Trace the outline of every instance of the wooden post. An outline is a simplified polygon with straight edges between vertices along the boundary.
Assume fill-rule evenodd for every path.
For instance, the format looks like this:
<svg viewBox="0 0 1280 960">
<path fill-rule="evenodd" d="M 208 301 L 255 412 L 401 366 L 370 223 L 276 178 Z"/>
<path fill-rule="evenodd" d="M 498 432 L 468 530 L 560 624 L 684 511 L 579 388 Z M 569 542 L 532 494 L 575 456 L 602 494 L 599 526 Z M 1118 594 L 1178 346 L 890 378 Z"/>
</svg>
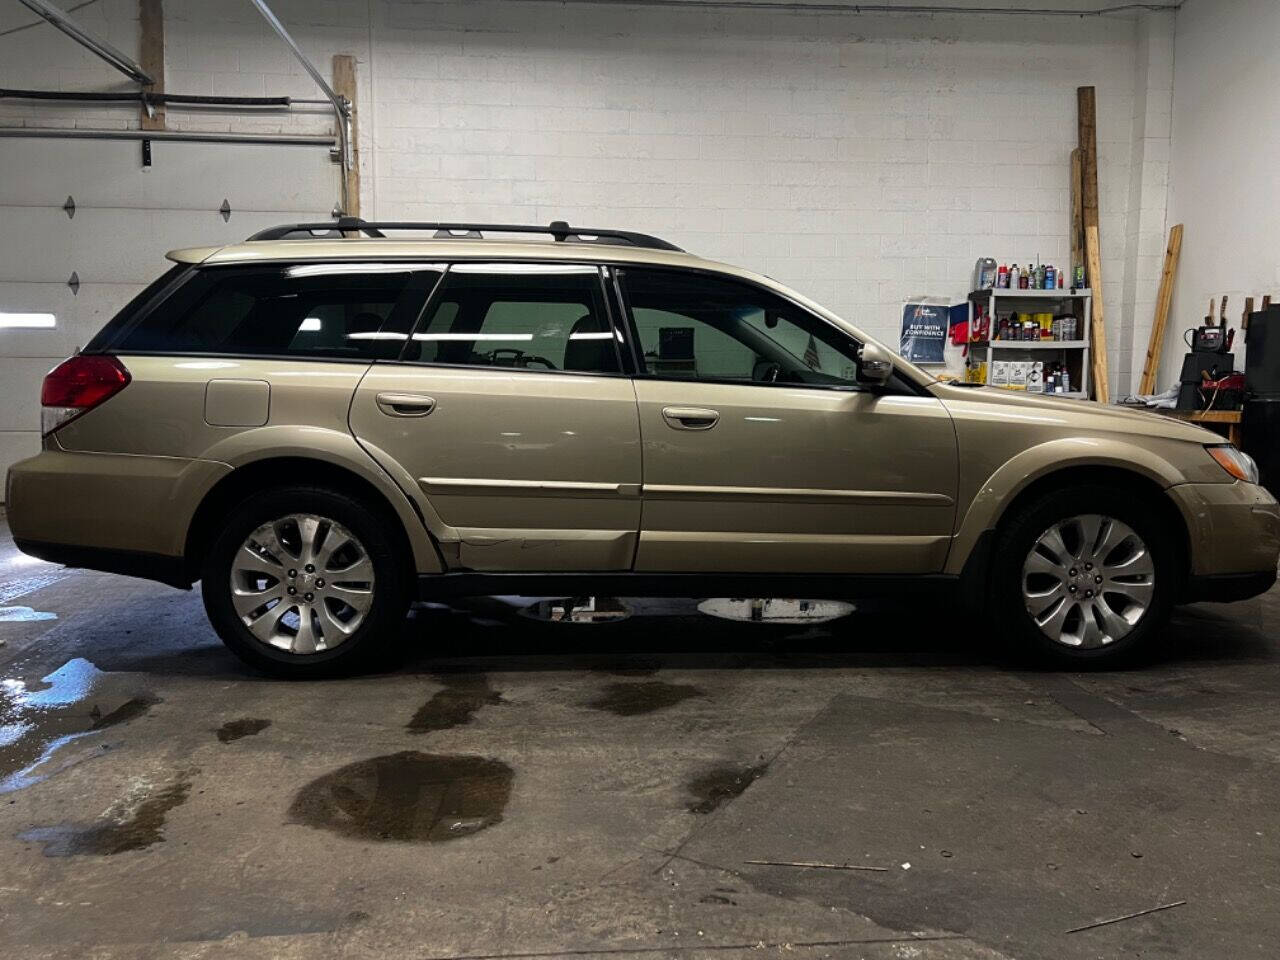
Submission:
<svg viewBox="0 0 1280 960">
<path fill-rule="evenodd" d="M 1100 402 L 1109 403 L 1109 375 L 1107 358 L 1104 303 L 1100 251 L 1096 137 L 1096 90 L 1090 86 L 1078 88 L 1078 126 L 1081 161 L 1081 179 L 1082 213 L 1088 281 L 1092 296 L 1092 325 L 1090 350 L 1094 396 Z"/>
<path fill-rule="evenodd" d="M 155 82 L 146 92 L 152 93 L 163 93 L 165 89 L 165 51 L 163 9 L 162 0 L 139 0 L 140 54 L 140 65 L 147 74 L 154 78 Z M 164 104 L 156 104 L 153 115 L 148 114 L 146 106 L 142 106 L 141 125 L 142 130 L 163 130 L 166 126 Z"/>
<path fill-rule="evenodd" d="M 1183 224 L 1176 224 L 1170 231 L 1146 359 L 1138 393 L 1143 396 L 1154 393 L 1170 306 L 1173 286 L 1179 262 L 1183 231 Z"/>
<path fill-rule="evenodd" d="M 355 58 L 349 55 L 333 55 L 332 64 L 333 90 L 339 95 L 347 99 L 351 105 L 351 121 L 349 130 L 351 146 L 351 165 L 346 171 L 346 182 L 347 208 L 344 212 L 346 216 L 357 217 L 361 216 L 360 193 L 359 156 L 357 128 Z"/>
<path fill-rule="evenodd" d="M 1071 152 L 1070 177 L 1071 220 L 1070 229 L 1070 271 L 1070 281 L 1064 285 L 1071 288 L 1075 283 L 1075 269 L 1084 264 L 1083 245 L 1082 169 L 1081 150 L 1077 148 Z"/>
</svg>

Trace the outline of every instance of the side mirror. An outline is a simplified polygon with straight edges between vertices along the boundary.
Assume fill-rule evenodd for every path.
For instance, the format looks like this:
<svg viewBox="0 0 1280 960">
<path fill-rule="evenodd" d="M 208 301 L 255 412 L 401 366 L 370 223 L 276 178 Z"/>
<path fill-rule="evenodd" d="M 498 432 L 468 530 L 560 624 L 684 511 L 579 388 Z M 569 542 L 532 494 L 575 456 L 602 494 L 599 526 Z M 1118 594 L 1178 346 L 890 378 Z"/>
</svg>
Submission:
<svg viewBox="0 0 1280 960">
<path fill-rule="evenodd" d="M 865 343 L 859 351 L 859 361 L 857 367 L 857 378 L 860 383 L 875 385 L 881 385 L 887 382 L 893 372 L 893 365 L 890 355 L 881 347 L 872 343 Z"/>
</svg>

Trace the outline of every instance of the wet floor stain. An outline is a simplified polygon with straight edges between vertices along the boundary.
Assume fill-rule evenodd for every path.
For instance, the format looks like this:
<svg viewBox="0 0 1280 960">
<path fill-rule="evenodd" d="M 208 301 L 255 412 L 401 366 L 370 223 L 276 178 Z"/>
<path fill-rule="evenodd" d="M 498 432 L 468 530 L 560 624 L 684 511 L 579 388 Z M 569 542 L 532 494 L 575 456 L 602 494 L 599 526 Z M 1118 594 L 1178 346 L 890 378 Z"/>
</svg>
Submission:
<svg viewBox="0 0 1280 960">
<path fill-rule="evenodd" d="M 0 681 L 0 795 L 30 786 L 96 753 L 87 751 L 67 757 L 63 748 L 88 736 L 136 720 L 162 701 L 152 694 L 128 689 L 135 681 L 122 674 L 105 673 L 83 658 L 73 659 L 33 684 L 13 676 Z"/>
<path fill-rule="evenodd" d="M 28 606 L 0 606 L 0 623 L 20 623 L 57 620 L 57 615 L 51 612 L 37 611 Z"/>
<path fill-rule="evenodd" d="M 43 854 L 48 857 L 87 856 L 109 856 L 129 851 L 142 850 L 165 840 L 164 830 L 168 813 L 186 801 L 191 787 L 190 779 L 184 777 L 157 790 L 144 781 L 137 784 L 129 796 L 109 810 L 100 820 L 89 824 L 67 824 L 34 828 L 18 835 L 19 840 L 43 844 Z"/>
<path fill-rule="evenodd" d="M 661 662 L 655 659 L 642 657 L 627 657 L 623 656 L 598 663 L 590 668 L 594 672 L 605 673 L 618 676 L 651 676 L 659 671 L 661 667 Z"/>
<path fill-rule="evenodd" d="M 702 696 L 703 692 L 697 686 L 653 680 L 630 683 L 614 683 L 607 686 L 601 696 L 587 704 L 590 708 L 607 712 L 620 716 L 633 716 L 647 714 L 670 707 L 692 698 Z"/>
<path fill-rule="evenodd" d="M 687 788 L 693 799 L 687 808 L 690 812 L 696 814 L 708 814 L 744 793 L 751 784 L 765 773 L 767 766 L 762 764 L 750 767 L 728 766 L 717 766 L 695 777 L 688 783 Z"/>
<path fill-rule="evenodd" d="M 267 719 L 251 718 L 241 718 L 224 723 L 221 727 L 214 731 L 218 740 L 225 744 L 245 737 L 254 736 L 271 726 L 271 721 Z"/>
<path fill-rule="evenodd" d="M 491 687 L 487 675 L 480 673 L 439 674 L 435 678 L 445 688 L 435 693 L 414 715 L 406 725 L 406 729 L 413 733 L 425 733 L 447 729 L 468 723 L 473 719 L 476 712 L 486 705 L 494 705 L 502 702 L 502 694 Z"/>
<path fill-rule="evenodd" d="M 360 840 L 444 842 L 473 834 L 500 822 L 510 796 L 514 773 L 508 765 L 494 759 L 465 755 L 433 755 L 410 750 L 355 762 L 314 780 L 298 792 L 289 808 L 288 821 L 334 832 L 341 836 Z"/>
<path fill-rule="evenodd" d="M 93 722 L 91 730 L 99 730 L 126 723 L 143 715 L 153 706 L 161 702 L 159 698 L 149 693 L 127 699 L 123 704 L 104 715 L 96 703 L 89 714 Z"/>
</svg>

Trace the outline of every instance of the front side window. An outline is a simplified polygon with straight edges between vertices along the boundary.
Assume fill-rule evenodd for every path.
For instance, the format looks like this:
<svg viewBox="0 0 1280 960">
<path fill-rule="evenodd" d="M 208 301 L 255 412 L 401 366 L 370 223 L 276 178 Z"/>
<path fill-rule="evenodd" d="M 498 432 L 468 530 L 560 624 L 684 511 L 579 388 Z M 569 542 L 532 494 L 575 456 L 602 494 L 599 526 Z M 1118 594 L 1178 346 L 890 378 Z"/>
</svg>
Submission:
<svg viewBox="0 0 1280 960">
<path fill-rule="evenodd" d="M 416 311 L 439 275 L 439 268 L 413 265 L 348 263 L 247 267 L 215 267 L 200 269 L 167 300 L 125 335 L 116 348 L 123 352 L 208 353 L 215 354 L 367 359 L 393 357 L 399 352 Z"/>
<path fill-rule="evenodd" d="M 647 374 L 663 377 L 764 384 L 795 384 L 831 387 L 854 387 L 858 344 L 819 318 L 779 296 L 749 284 L 691 272 L 630 268 L 619 271 L 621 285 L 638 335 L 642 363 Z"/>
<path fill-rule="evenodd" d="M 418 362 L 588 373 L 617 373 L 620 368 L 613 334 L 601 288 L 598 269 L 592 266 L 541 264 L 457 264 L 451 267 L 401 359 Z"/>
</svg>

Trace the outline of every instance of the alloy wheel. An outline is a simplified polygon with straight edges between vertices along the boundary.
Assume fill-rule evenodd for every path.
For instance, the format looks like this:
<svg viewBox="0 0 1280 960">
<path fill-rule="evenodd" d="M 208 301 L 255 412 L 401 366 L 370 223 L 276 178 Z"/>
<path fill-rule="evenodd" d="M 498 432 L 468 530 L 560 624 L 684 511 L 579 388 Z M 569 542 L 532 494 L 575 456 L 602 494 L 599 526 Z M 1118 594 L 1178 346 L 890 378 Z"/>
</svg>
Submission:
<svg viewBox="0 0 1280 960">
<path fill-rule="evenodd" d="M 291 653 L 303 655 L 332 650 L 351 636 L 362 625 L 372 606 L 374 595 L 374 569 L 366 547 L 348 530 L 331 519 L 308 513 L 296 513 L 265 523 L 252 532 L 239 547 L 231 564 L 230 586 L 232 603 L 243 624 L 260 642 Z"/>
<path fill-rule="evenodd" d="M 1154 595 L 1155 568 L 1148 546 L 1130 526 L 1114 518 L 1093 513 L 1069 518 L 1050 526 L 1037 540 L 1025 560 L 1022 575 L 1022 593 L 1027 612 L 1047 638 L 1069 647 L 1090 649 L 1110 645 L 1130 633 L 1146 613 Z"/>
</svg>

